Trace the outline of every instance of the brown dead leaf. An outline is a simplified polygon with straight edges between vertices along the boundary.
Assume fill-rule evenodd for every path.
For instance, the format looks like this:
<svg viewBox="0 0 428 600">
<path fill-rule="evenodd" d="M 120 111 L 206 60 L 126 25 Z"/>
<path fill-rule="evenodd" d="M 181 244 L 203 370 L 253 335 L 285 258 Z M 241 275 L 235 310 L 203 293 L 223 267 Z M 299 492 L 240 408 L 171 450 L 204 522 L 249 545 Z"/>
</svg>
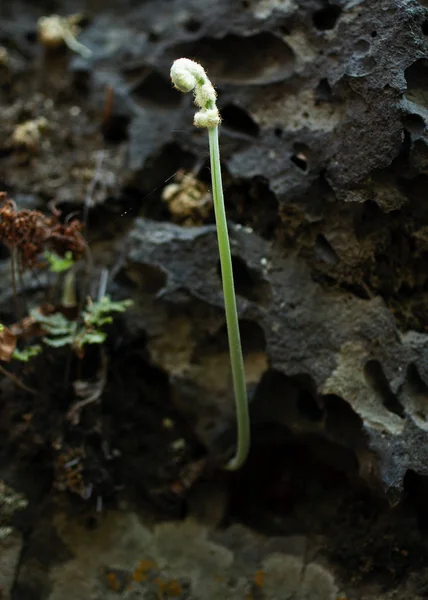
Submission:
<svg viewBox="0 0 428 600">
<path fill-rule="evenodd" d="M 16 347 L 17 339 L 15 335 L 7 327 L 3 327 L 0 333 L 0 360 L 4 361 L 9 362 Z"/>
</svg>

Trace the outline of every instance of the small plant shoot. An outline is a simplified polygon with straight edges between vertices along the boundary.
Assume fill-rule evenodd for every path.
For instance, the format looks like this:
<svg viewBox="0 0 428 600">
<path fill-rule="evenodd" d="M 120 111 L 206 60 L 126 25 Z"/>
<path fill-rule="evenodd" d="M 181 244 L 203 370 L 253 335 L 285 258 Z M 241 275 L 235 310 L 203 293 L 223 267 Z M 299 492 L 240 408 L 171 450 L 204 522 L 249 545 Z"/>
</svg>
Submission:
<svg viewBox="0 0 428 600">
<path fill-rule="evenodd" d="M 221 119 L 216 103 L 216 92 L 203 67 L 194 61 L 184 58 L 180 58 L 173 63 L 171 70 L 171 80 L 176 89 L 182 92 L 194 92 L 195 104 L 199 109 L 194 116 L 194 126 L 199 127 L 204 127 L 208 129 L 213 198 L 219 251 L 228 338 L 237 417 L 238 438 L 236 454 L 226 466 L 227 470 L 237 470 L 243 465 L 248 455 L 250 444 L 250 428 L 247 393 L 234 285 L 233 272 L 227 224 L 224 202 L 220 160 L 219 139 L 219 127 Z"/>
</svg>

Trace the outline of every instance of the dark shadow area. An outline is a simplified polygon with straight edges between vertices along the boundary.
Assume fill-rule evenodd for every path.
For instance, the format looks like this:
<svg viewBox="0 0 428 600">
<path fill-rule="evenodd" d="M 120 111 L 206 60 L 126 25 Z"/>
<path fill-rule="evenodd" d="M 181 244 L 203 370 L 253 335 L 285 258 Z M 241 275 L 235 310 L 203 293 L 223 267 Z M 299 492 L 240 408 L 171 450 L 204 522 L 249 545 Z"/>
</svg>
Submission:
<svg viewBox="0 0 428 600">
<path fill-rule="evenodd" d="M 390 388 L 389 384 L 384 372 L 381 364 L 376 360 L 369 360 L 364 366 L 364 374 L 367 382 L 375 392 L 378 395 L 382 398 L 382 402 L 386 409 L 404 419 L 405 415 L 404 410 L 397 398 Z"/>
<path fill-rule="evenodd" d="M 335 265 L 339 263 L 340 259 L 338 255 L 334 249 L 323 234 L 319 234 L 316 239 L 315 248 L 316 255 L 318 259 L 329 264 Z"/>
<path fill-rule="evenodd" d="M 410 133 L 414 135 L 420 135 L 424 132 L 426 125 L 424 118 L 417 114 L 408 114 L 403 119 L 403 125 L 406 130 Z"/>
<path fill-rule="evenodd" d="M 424 107 L 428 106 L 428 59 L 421 58 L 415 62 L 405 70 L 405 75 L 407 86 L 406 98 L 411 101 Z"/>
<path fill-rule="evenodd" d="M 242 135 L 253 137 L 257 137 L 259 134 L 259 127 L 257 124 L 245 110 L 233 104 L 228 104 L 221 108 L 222 124 L 225 128 Z"/>
<path fill-rule="evenodd" d="M 249 267 L 241 257 L 236 256 L 232 256 L 232 264 L 234 276 L 235 290 L 237 294 L 253 302 L 264 305 L 269 303 L 271 296 L 270 284 L 264 279 L 261 272 Z M 220 262 L 218 262 L 217 271 L 220 278 L 221 278 Z"/>
<path fill-rule="evenodd" d="M 266 348 L 266 343 L 265 334 L 262 328 L 256 323 L 243 318 L 239 323 L 242 347 L 244 355 L 257 352 L 264 352 Z M 225 323 L 220 329 L 200 342 L 195 349 L 193 355 L 193 360 L 197 361 L 200 357 L 229 351 L 227 331 Z"/>
<path fill-rule="evenodd" d="M 192 435 L 172 402 L 168 377 L 164 372 L 150 364 L 146 352 L 144 339 L 137 339 L 113 354 L 109 384 L 104 400 L 104 426 L 109 433 L 112 446 L 120 451 L 116 471 L 119 485 L 124 485 L 135 492 L 140 499 L 149 502 L 159 509 L 177 517 L 182 516 L 184 508 L 183 497 L 171 491 L 170 483 L 175 480 L 179 480 L 181 470 L 189 460 L 201 458 L 203 451 L 201 446 L 191 441 Z M 185 452 L 175 450 L 172 442 L 177 438 L 178 432 L 187 440 Z M 173 427 L 163 426 L 166 417 L 173 423 Z"/>
<path fill-rule="evenodd" d="M 266 84 L 281 80 L 292 73 L 295 59 L 292 49 L 280 38 L 269 32 L 262 32 L 247 36 L 239 36 L 231 34 L 219 39 L 209 38 L 201 38 L 194 42 L 185 42 L 172 48 L 171 53 L 173 58 L 180 56 L 196 57 L 199 62 L 203 64 L 212 79 L 219 82 L 257 84 Z"/>
<path fill-rule="evenodd" d="M 162 190 L 168 182 L 172 182 L 175 174 L 180 168 L 187 172 L 194 167 L 196 160 L 194 154 L 186 151 L 179 144 L 173 143 L 163 146 L 159 153 L 148 158 L 137 179 L 133 182 L 133 186 L 138 188 L 142 197 L 141 200 L 141 212 L 143 216 L 157 220 L 170 220 L 171 216 L 168 208 L 168 204 L 161 199 Z"/>
<path fill-rule="evenodd" d="M 325 31 L 330 30 L 334 28 L 342 12 L 342 10 L 340 6 L 333 4 L 329 4 L 321 9 L 317 11 L 313 14 L 313 22 L 316 28 L 321 31 Z"/>
<path fill-rule="evenodd" d="M 120 143 L 128 139 L 128 128 L 130 124 L 131 120 L 130 116 L 118 114 L 113 114 L 103 121 L 102 128 L 102 133 L 105 141 L 111 143 Z"/>
<path fill-rule="evenodd" d="M 318 105 L 324 103 L 331 103 L 333 99 L 332 89 L 329 83 L 327 78 L 322 78 L 319 82 L 318 86 L 315 89 L 315 103 Z"/>
<path fill-rule="evenodd" d="M 278 211 L 279 205 L 277 197 L 270 188 L 267 180 L 259 175 L 249 180 L 239 180 L 229 184 L 227 176 L 225 179 L 225 197 L 226 211 L 229 219 L 246 226 L 250 226 L 257 233 L 263 237 L 270 238 L 273 236 L 275 229 L 278 225 Z"/>
<path fill-rule="evenodd" d="M 172 87 L 170 80 L 166 78 L 157 71 L 152 70 L 141 77 L 141 81 L 133 87 L 131 96 L 139 104 L 156 108 L 174 109 L 179 107 L 183 97 Z"/>
<path fill-rule="evenodd" d="M 309 167 L 310 150 L 307 145 L 299 143 L 295 143 L 293 146 L 293 153 L 290 159 L 291 161 L 298 169 L 304 173 L 308 173 Z"/>
</svg>

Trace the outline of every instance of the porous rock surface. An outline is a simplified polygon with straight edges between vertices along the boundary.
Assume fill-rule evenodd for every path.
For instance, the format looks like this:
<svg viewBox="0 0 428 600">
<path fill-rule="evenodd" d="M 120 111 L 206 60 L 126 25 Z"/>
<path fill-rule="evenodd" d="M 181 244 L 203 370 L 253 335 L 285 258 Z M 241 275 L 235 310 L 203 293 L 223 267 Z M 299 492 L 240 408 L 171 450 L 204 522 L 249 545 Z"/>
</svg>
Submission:
<svg viewBox="0 0 428 600">
<path fill-rule="evenodd" d="M 197 166 L 201 153 L 206 153 L 206 136 L 191 126 L 191 99 L 167 88 L 167 69 L 173 57 L 197 55 L 216 84 L 224 121 L 221 132 L 226 191 L 249 384 L 260 384 L 258 393 L 264 395 L 262 415 L 254 402 L 254 419 L 275 421 L 296 432 L 315 431 L 336 443 L 349 445 L 358 457 L 361 474 L 386 492 L 392 503 L 399 499 L 406 471 L 427 474 L 426 430 L 428 385 L 425 287 L 426 217 L 424 206 L 427 149 L 425 131 L 427 83 L 426 8 L 414 0 L 341 1 L 337 2 L 222 2 L 195 9 L 192 3 L 173 3 L 167 18 L 150 16 L 159 40 L 153 49 L 149 39 L 144 56 L 163 101 L 155 102 L 146 96 L 157 88 L 145 82 L 127 95 L 134 115 L 130 126 L 129 167 L 140 182 L 156 161 L 162 178 L 165 157 Z M 134 273 L 152 268 L 157 272 L 155 291 L 159 300 L 143 323 L 153 361 L 172 375 L 179 405 L 195 419 L 201 440 L 209 445 L 224 433 L 225 415 L 233 416 L 227 361 L 215 235 L 212 225 L 190 228 L 144 219 L 137 220 L 131 233 L 128 269 Z M 337 401 L 347 403 L 358 418 L 349 423 L 332 422 Z M 298 404 L 303 381 L 318 416 L 317 421 Z M 171 316 L 175 305 L 185 311 L 185 319 Z M 145 215 L 158 217 L 149 207 Z"/>
<path fill-rule="evenodd" d="M 49 581 L 43 582 L 46 587 L 46 598 L 50 600 L 67 600 L 72 598 L 146 600 L 157 597 L 190 600 L 201 598 L 240 600 L 244 598 L 259 598 L 261 593 L 266 598 L 295 598 L 299 600 L 336 600 L 339 589 L 330 572 L 322 565 L 305 557 L 305 539 L 298 536 L 286 538 L 268 538 L 254 533 L 240 525 L 213 534 L 208 528 L 190 519 L 177 523 L 150 524 L 143 521 L 131 511 L 112 511 L 106 515 L 96 533 L 89 531 L 77 521 L 58 513 L 54 518 L 54 527 L 58 537 L 57 542 L 69 556 L 57 564 L 50 564 Z M 18 582 L 18 592 L 25 596 L 35 567 L 28 561 L 21 570 Z"/>
<path fill-rule="evenodd" d="M 214 231 L 211 223 L 196 229 L 169 224 L 170 214 L 159 196 L 176 169 L 193 169 L 207 178 L 207 133 L 192 127 L 192 98 L 173 89 L 168 79 L 171 62 L 179 56 L 198 57 L 217 87 L 222 118 L 221 139 L 227 209 L 229 214 L 249 385 L 266 396 L 262 419 L 278 422 L 295 432 L 316 430 L 336 443 L 350 445 L 359 460 L 361 473 L 396 502 L 400 495 L 407 470 L 426 475 L 425 439 L 428 395 L 426 269 L 428 218 L 425 205 L 427 143 L 425 122 L 428 95 L 427 6 L 415 0 L 251 1 L 204 3 L 179 0 L 123 6 L 85 7 L 91 19 L 79 39 L 93 52 L 89 60 L 75 55 L 70 67 L 75 81 L 90 100 L 83 113 L 72 112 L 71 150 L 64 149 L 61 100 L 66 84 L 50 67 L 44 85 L 56 101 L 48 105 L 37 95 L 31 98 L 41 116 L 49 112 L 51 130 L 34 160 L 38 168 L 10 171 L 7 182 L 19 200 L 31 191 L 49 195 L 59 203 L 85 198 L 89 178 L 82 164 L 76 162 L 73 144 L 86 144 L 84 125 L 90 111 L 105 109 L 107 84 L 115 90 L 108 140 L 118 142 L 120 147 L 104 149 L 100 171 L 103 185 L 96 188 L 93 201 L 119 194 L 122 205 L 115 212 L 134 217 L 136 204 L 142 211 L 129 236 L 129 256 L 124 268 L 137 282 L 133 295 L 145 316 L 129 329 L 146 331 L 152 361 L 169 374 L 179 407 L 190 415 L 202 442 L 209 447 L 225 434 L 231 444 L 233 412 Z M 19 6 L 11 7 L 1 26 L 3 38 L 13 38 L 18 46 L 10 52 L 13 67 L 24 72 L 25 41 L 11 27 Z M 353 435 L 342 435 L 342 424 L 331 425 L 330 413 L 338 401 L 350 406 L 357 419 L 352 422 Z M 302 382 L 319 422 L 298 409 Z M 25 109 L 25 105 L 11 110 L 4 136 Z M 58 165 L 72 176 L 72 185 L 58 185 Z M 24 20 L 32 25 L 43 11 L 30 6 Z M 95 161 L 98 155 L 96 136 L 86 148 Z M 75 4 L 64 2 L 63 13 L 77 10 Z"/>
<path fill-rule="evenodd" d="M 176 480 L 182 464 L 198 458 L 221 467 L 235 445 L 234 410 L 213 215 L 192 226 L 177 225 L 162 195 L 178 169 L 190 170 L 209 186 L 207 135 L 193 127 L 193 99 L 174 90 L 169 81 L 170 62 L 183 55 L 201 61 L 215 84 L 222 118 L 221 139 L 223 169 L 255 449 L 262 434 L 274 441 L 278 431 L 318 453 L 333 466 L 361 479 L 395 506 L 402 499 L 406 475 L 419 484 L 428 471 L 427 211 L 428 7 L 427 0 L 221 0 L 209 3 L 196 0 L 166 0 L 86 2 L 63 0 L 54 6 L 63 15 L 81 10 L 88 18 L 79 40 L 92 51 L 90 59 L 63 53 L 48 59 L 35 43 L 37 19 L 53 7 L 18 1 L 0 7 L 0 38 L 8 53 L 8 66 L 0 65 L 2 184 L 21 206 L 46 208 L 52 200 L 69 215 L 88 196 L 88 185 L 98 176 L 91 198 L 89 237 L 96 262 L 111 267 L 112 292 L 136 301 L 111 345 L 111 370 L 122 376 L 108 385 L 95 431 L 121 450 L 120 481 L 138 493 Z M 164 534 L 175 548 L 182 546 L 183 532 L 197 540 L 202 565 L 193 578 L 216 576 L 204 553 L 215 545 L 215 558 L 239 580 L 236 595 L 241 598 L 255 572 L 235 563 L 246 546 L 239 531 L 236 553 L 226 548 L 227 528 L 214 541 L 205 529 L 187 521 L 157 528 L 140 524 L 131 510 L 102 519 L 97 538 L 48 507 L 29 534 L 15 586 L 17 598 L 65 598 L 88 563 L 91 573 L 77 581 L 82 597 L 117 597 L 116 582 L 128 577 Z M 391 535 L 384 507 L 362 515 L 359 504 L 340 519 L 346 496 L 327 510 L 323 533 L 344 530 L 334 559 L 345 562 L 346 578 L 377 569 L 376 561 L 396 577 L 384 587 L 393 591 L 366 593 L 366 598 L 394 598 L 400 576 L 403 599 L 426 595 L 425 543 L 419 539 L 415 516 L 400 524 L 409 538 Z M 265 560 L 267 598 L 279 598 L 278 588 L 295 598 L 322 598 L 339 597 L 341 587 L 319 562 L 292 556 L 282 546 Z M 49 379 L 46 404 L 24 403 L 30 431 L 41 425 L 45 436 L 35 436 L 36 453 L 26 429 L 20 452 L 35 463 L 63 425 L 62 379 L 57 391 Z M 89 470 L 97 502 L 116 491 L 109 447 L 102 438 Z M 30 160 L 10 144 L 15 126 L 35 116 L 49 121 Z M 22 541 L 18 534 L 8 542 L 3 593 L 9 595 Z M 165 558 L 166 542 L 154 558 L 163 563 L 168 578 L 180 577 L 195 557 L 184 555 L 179 570 Z M 21 405 L 10 402 L 1 422 L 4 441 L 13 433 Z M 2 286 L 0 300 L 4 315 L 11 311 L 11 284 Z M 124 587 L 122 597 L 147 597 L 151 590 Z M 406 580 L 409 562 L 421 570 L 414 588 Z M 47 284 L 30 276 L 23 282 L 37 292 Z M 156 396 L 149 384 L 162 373 L 163 379 Z M 306 522 L 314 506 L 310 502 L 296 523 Z M 36 485 L 50 490 L 46 470 Z M 1 462 L 7 464 L 11 453 L 5 441 Z M 275 465 L 291 459 L 275 450 Z M 9 269 L 2 253 L 1 271 L 5 282 Z M 211 598 L 231 582 L 217 582 Z M 318 512 L 310 524 L 318 532 Z M 162 470 L 164 458 L 173 473 Z M 54 551 L 58 536 L 62 552 Z"/>
</svg>

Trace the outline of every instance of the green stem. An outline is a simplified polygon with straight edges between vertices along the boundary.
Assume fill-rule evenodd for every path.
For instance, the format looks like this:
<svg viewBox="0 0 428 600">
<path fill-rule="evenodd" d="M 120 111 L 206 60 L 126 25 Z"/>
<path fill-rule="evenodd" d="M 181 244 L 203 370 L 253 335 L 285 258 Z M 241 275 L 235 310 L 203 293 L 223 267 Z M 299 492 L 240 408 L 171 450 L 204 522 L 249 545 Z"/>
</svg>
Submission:
<svg viewBox="0 0 428 600">
<path fill-rule="evenodd" d="M 225 308 L 233 382 L 237 419 L 237 450 L 235 455 L 225 467 L 229 470 L 235 470 L 240 468 L 247 458 L 250 444 L 250 426 L 247 395 L 243 360 L 236 303 L 231 255 L 223 194 L 220 160 L 218 127 L 208 128 L 209 135 L 210 155 L 213 198 L 219 250 Z"/>
</svg>

